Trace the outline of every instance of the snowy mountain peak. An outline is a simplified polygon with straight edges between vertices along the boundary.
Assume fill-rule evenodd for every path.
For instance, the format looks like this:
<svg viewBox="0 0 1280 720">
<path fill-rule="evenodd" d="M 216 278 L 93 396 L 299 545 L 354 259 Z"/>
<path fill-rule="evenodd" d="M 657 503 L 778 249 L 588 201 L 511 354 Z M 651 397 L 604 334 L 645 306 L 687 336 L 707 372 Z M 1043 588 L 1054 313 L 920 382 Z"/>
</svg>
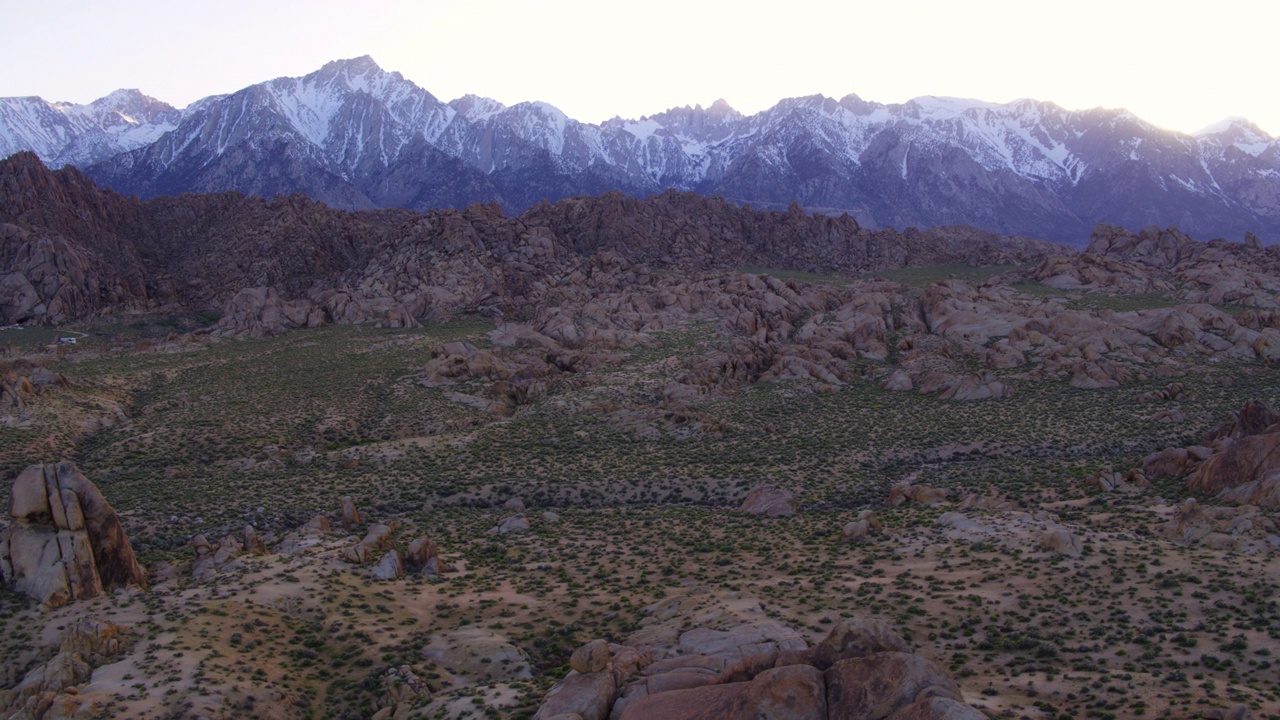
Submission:
<svg viewBox="0 0 1280 720">
<path fill-rule="evenodd" d="M 1220 154 L 1228 147 L 1232 147 L 1251 156 L 1257 157 L 1272 147 L 1276 147 L 1280 143 L 1252 122 L 1240 117 L 1231 117 L 1209 126 L 1196 133 L 1194 137 L 1206 150 Z"/>
<path fill-rule="evenodd" d="M 51 165 L 74 162 L 108 185 L 138 195 L 231 189 L 260 194 L 300 191 L 345 207 L 402 206 L 420 208 L 498 199 L 512 210 L 574 194 L 616 189 L 639 196 L 672 188 L 719 194 L 746 202 L 845 209 L 869 226 L 971 223 L 989 229 L 1064 239 L 1084 237 L 1094 222 L 1143 225 L 1161 216 L 1203 235 L 1280 227 L 1271 201 L 1280 178 L 1280 141 L 1236 118 L 1192 136 L 1161 130 L 1120 109 L 1071 110 L 1027 98 L 1004 104 L 928 95 L 897 104 L 874 103 L 851 93 L 838 100 L 820 94 L 786 99 L 747 117 L 719 98 L 708 106 L 677 107 L 637 120 L 615 118 L 599 124 L 578 122 L 544 101 L 507 104 L 468 94 L 446 103 L 367 56 L 330 62 L 307 76 L 271 80 L 224 96 L 205 97 L 180 112 L 135 90 L 121 90 L 87 105 L 51 104 L 38 98 L 0 98 L 0 155 L 32 149 Z"/>
<path fill-rule="evenodd" d="M 86 105 L 67 109 L 66 112 L 77 112 L 96 119 L 100 126 L 116 126 L 119 120 L 134 126 L 152 123 L 158 123 L 172 125 L 180 114 L 176 108 L 162 101 L 144 94 L 139 89 L 119 89 Z"/>
<path fill-rule="evenodd" d="M 737 111 L 733 109 L 725 99 L 721 98 L 714 101 L 707 109 L 707 113 L 713 117 L 721 119 L 741 115 Z"/>
<path fill-rule="evenodd" d="M 0 156 L 23 150 L 35 151 L 48 165 L 58 167 L 67 164 L 87 165 L 152 142 L 176 125 L 181 116 L 180 111 L 135 89 L 122 89 L 84 105 L 64 102 L 52 103 L 36 98 L 0 98 Z"/>
<path fill-rule="evenodd" d="M 1196 138 L 1203 138 L 1213 136 L 1222 136 L 1228 138 L 1232 141 L 1243 140 L 1268 142 L 1274 139 L 1255 124 L 1243 117 L 1228 117 L 1193 134 Z"/>
<path fill-rule="evenodd" d="M 938 96 L 921 96 L 908 101 L 902 106 L 907 113 L 915 118 L 950 119 L 978 110 L 997 111 L 1003 107 L 998 104 L 972 99 Z"/>
<path fill-rule="evenodd" d="M 366 54 L 355 58 L 335 60 L 325 64 L 316 74 L 329 75 L 345 74 L 357 76 L 384 72 L 382 68 L 375 62 L 371 56 Z"/>
<path fill-rule="evenodd" d="M 880 109 L 884 109 L 884 105 L 864 100 L 857 94 L 849 93 L 839 100 L 839 105 L 847 111 L 856 115 L 868 115 Z"/>
<path fill-rule="evenodd" d="M 481 122 L 506 109 L 506 106 L 496 100 L 472 94 L 467 94 L 448 103 L 458 114 L 460 118 L 472 122 Z"/>
</svg>

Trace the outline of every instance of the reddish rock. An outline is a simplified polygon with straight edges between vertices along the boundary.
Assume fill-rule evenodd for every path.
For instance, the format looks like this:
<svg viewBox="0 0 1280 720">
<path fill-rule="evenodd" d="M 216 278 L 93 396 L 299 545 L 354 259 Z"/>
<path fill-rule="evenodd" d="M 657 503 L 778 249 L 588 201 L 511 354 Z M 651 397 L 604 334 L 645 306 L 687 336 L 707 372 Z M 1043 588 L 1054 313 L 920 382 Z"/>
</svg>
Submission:
<svg viewBox="0 0 1280 720">
<path fill-rule="evenodd" d="M 341 503 L 341 518 L 344 528 L 349 530 L 354 528 L 361 524 L 365 519 L 357 509 L 354 500 L 351 496 L 343 496 Z"/>
<path fill-rule="evenodd" d="M 763 671 L 748 683 L 742 692 L 724 700 L 709 709 L 704 717 L 708 720 L 737 720 L 741 718 L 766 718 L 770 720 L 824 720 L 828 717 L 825 680 L 822 671 L 807 665 L 794 665 Z"/>
<path fill-rule="evenodd" d="M 548 720 L 555 717 L 567 715 L 578 715 L 584 720 L 604 720 L 609 717 L 609 712 L 617 694 L 617 687 L 610 672 L 594 672 L 592 673 L 572 673 L 549 691 L 534 717 L 535 720 Z"/>
<path fill-rule="evenodd" d="M 1041 547 L 1055 554 L 1073 557 L 1079 557 L 1083 550 L 1082 542 L 1066 528 L 1050 528 L 1041 535 L 1039 542 Z"/>
<path fill-rule="evenodd" d="M 1194 491 L 1216 495 L 1224 490 L 1260 480 L 1267 474 L 1280 469 L 1280 425 L 1273 425 L 1270 430 L 1258 435 L 1248 435 L 1227 441 L 1226 448 L 1207 459 L 1187 478 L 1187 486 Z"/>
<path fill-rule="evenodd" d="M 963 702 L 958 686 L 937 665 L 921 657 L 898 652 L 885 652 L 863 657 L 841 660 L 832 665 L 825 673 L 827 689 L 827 709 L 830 717 L 881 720 L 919 700 L 937 697 Z"/>
<path fill-rule="evenodd" d="M 618 720 L 651 720 L 658 718 L 665 720 L 705 720 L 712 717 L 715 709 L 732 701 L 746 691 L 747 682 L 726 684 L 672 691 L 638 698 L 628 703 Z"/>
<path fill-rule="evenodd" d="M 771 517 L 789 517 L 796 513 L 798 506 L 798 500 L 794 493 L 771 486 L 766 485 L 757 487 L 750 492 L 739 508 L 740 512 Z"/>
<path fill-rule="evenodd" d="M 1188 462 L 1188 451 L 1184 448 L 1167 448 L 1161 451 L 1152 454 L 1145 457 L 1142 462 L 1143 474 L 1150 479 L 1158 479 L 1166 477 L 1175 477 L 1184 473 Z"/>
<path fill-rule="evenodd" d="M 860 657 L 888 651 L 903 653 L 909 649 L 905 640 L 883 621 L 856 617 L 843 619 L 834 625 L 826 637 L 810 650 L 811 663 L 819 669 L 827 669 L 840 660 Z"/>
<path fill-rule="evenodd" d="M 570 667 L 580 673 L 594 673 L 604 671 L 609 664 L 610 653 L 607 641 L 598 639 L 585 644 L 574 651 L 570 659 Z"/>
<path fill-rule="evenodd" d="M 968 705 L 949 698 L 939 697 L 933 697 L 918 701 L 907 706 L 889 716 L 888 720 L 988 720 L 988 716 Z"/>
<path fill-rule="evenodd" d="M 432 542 L 424 537 L 419 537 L 409 543 L 407 550 L 406 563 L 409 568 L 415 571 L 420 571 L 431 575 L 438 574 L 440 570 L 439 548 Z"/>
</svg>

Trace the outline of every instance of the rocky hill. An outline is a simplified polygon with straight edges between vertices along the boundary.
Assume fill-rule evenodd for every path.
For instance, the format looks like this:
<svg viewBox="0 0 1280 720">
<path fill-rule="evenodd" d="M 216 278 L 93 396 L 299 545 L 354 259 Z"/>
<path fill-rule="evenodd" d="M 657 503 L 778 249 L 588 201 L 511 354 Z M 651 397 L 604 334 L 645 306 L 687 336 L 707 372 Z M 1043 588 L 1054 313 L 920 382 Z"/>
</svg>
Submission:
<svg viewBox="0 0 1280 720">
<path fill-rule="evenodd" d="M 495 202 L 512 214 L 542 201 L 615 190 L 640 198 L 669 189 L 721 195 L 735 202 L 782 210 L 793 201 L 835 216 L 847 211 L 869 227 L 968 224 L 993 232 L 1082 244 L 1096 222 L 1133 227 L 1174 224 L 1199 237 L 1280 237 L 1280 143 L 1246 120 L 1231 121 L 1193 136 L 1162 130 L 1122 110 L 1069 111 L 1047 102 L 1021 100 L 1006 105 L 928 96 L 888 106 L 850 96 L 791 98 L 749 117 L 718 101 L 709 107 L 677 108 L 633 121 L 616 118 L 597 125 L 575 121 L 544 102 L 509 105 L 470 95 L 448 102 L 364 57 L 333 62 L 304 77 L 274 79 L 227 95 L 205 98 L 180 111 L 133 93 L 118 93 L 86 106 L 57 105 L 35 98 L 0 99 L 0 155 L 29 149 L 54 166 L 73 162 L 104 185 L 139 196 L 232 190 L 267 197 L 299 191 L 339 208 L 401 207 L 421 210 Z"/>
<path fill-rule="evenodd" d="M 385 320 L 388 312 L 411 319 L 489 307 L 515 317 L 530 313 L 529 293 L 542 294 L 595 263 L 610 262 L 621 268 L 678 266 L 683 269 L 729 268 L 746 265 L 853 273 L 946 262 L 992 264 L 1029 262 L 1056 250 L 1050 243 L 1003 237 L 968 228 L 939 228 L 927 231 L 866 230 L 851 218 L 805 214 L 797 205 L 786 212 L 745 209 L 722 200 L 673 191 L 642 201 L 616 193 L 539 205 L 512 219 L 494 205 L 421 213 L 399 210 L 344 212 L 298 194 L 266 199 L 233 193 L 163 197 L 142 201 L 99 188 L 74 167 L 50 172 L 29 152 L 0 162 L 0 258 L 5 292 L 0 322 L 58 323 L 110 313 L 163 309 L 218 313 L 241 289 L 270 288 L 287 300 L 302 299 L 329 306 L 324 318 L 349 322 Z M 343 311 L 335 311 L 335 292 L 343 298 Z"/>
</svg>

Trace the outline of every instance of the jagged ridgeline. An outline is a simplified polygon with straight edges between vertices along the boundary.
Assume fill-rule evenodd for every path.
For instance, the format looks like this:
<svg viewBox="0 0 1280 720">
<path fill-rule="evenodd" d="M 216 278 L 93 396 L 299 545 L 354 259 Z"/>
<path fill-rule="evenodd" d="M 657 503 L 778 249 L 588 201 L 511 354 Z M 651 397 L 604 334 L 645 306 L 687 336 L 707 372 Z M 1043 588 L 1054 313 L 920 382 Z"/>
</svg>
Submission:
<svg viewBox="0 0 1280 720">
<path fill-rule="evenodd" d="M 55 167 L 73 163 L 104 186 L 144 197 L 233 190 L 265 197 L 298 192 L 343 209 L 464 207 L 473 202 L 498 202 L 509 215 L 522 212 L 538 202 L 616 190 L 640 198 L 674 188 L 780 210 L 793 200 L 835 216 L 846 210 L 873 228 L 967 224 L 996 232 L 1081 244 L 1098 221 L 1132 227 L 1171 222 L 1199 238 L 1238 237 L 1248 230 L 1268 239 L 1280 232 L 1280 142 L 1244 119 L 1231 120 L 1192 135 L 1163 130 L 1121 109 L 1068 110 L 1048 102 L 1021 100 L 1005 104 L 931 96 L 888 105 L 849 95 L 837 100 L 819 95 L 781 100 L 771 108 L 746 116 L 719 100 L 710 106 L 674 108 L 635 120 L 615 118 L 596 125 L 574 120 L 546 102 L 523 102 L 510 106 L 471 94 L 448 102 L 364 57 L 332 62 L 303 77 L 279 78 L 197 101 L 181 111 L 131 89 L 118 91 L 87 105 L 48 102 L 38 97 L 0 98 L 0 157 L 28 149 Z"/>
<path fill-rule="evenodd" d="M 651 272 L 755 266 L 803 271 L 855 273 L 943 263 L 986 265 L 1025 263 L 1054 252 L 1051 243 L 996 235 L 965 227 L 872 231 L 860 226 L 854 218 L 805 214 L 797 205 L 785 212 L 743 208 L 720 199 L 670 191 L 643 201 L 615 193 L 540 204 L 512 219 L 490 204 L 421 214 L 404 210 L 340 211 L 300 195 L 264 199 L 232 193 L 162 197 L 144 201 L 100 188 L 73 167 L 49 171 L 33 153 L 22 153 L 0 162 L 0 288 L 0 322 L 56 324 L 126 311 L 223 312 L 241 290 L 256 289 L 260 300 L 283 303 L 290 324 L 381 321 L 395 325 L 477 311 L 523 317 L 549 295 L 574 286 L 599 290 L 640 282 Z"/>
</svg>

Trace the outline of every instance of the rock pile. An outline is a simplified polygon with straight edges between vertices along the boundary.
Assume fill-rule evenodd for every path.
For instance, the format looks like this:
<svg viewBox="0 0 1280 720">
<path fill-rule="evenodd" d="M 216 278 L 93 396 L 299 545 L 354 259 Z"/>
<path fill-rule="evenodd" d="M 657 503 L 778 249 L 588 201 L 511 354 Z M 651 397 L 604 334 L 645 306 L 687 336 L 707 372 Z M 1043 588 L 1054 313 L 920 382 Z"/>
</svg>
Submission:
<svg viewBox="0 0 1280 720">
<path fill-rule="evenodd" d="M 383 693 L 378 702 L 380 710 L 372 716 L 371 720 L 407 720 L 417 700 L 431 696 L 429 688 L 412 670 L 407 664 L 389 670 L 382 678 Z"/>
<path fill-rule="evenodd" d="M 779 643 L 755 632 L 726 632 L 694 627 L 683 635 L 699 634 L 700 640 L 680 643 L 689 652 L 663 657 L 668 651 L 661 647 L 649 650 L 597 640 L 576 650 L 571 661 L 572 673 L 549 691 L 535 716 L 536 720 L 579 718 L 583 720 L 644 720 L 658 717 L 676 720 L 759 718 L 871 718 L 895 720 L 980 720 L 986 716 L 964 703 L 959 688 L 942 669 L 930 661 L 910 653 L 906 642 L 883 623 L 855 618 L 840 621 L 823 641 L 809 649 L 799 637 Z"/>
<path fill-rule="evenodd" d="M 1108 469 L 1088 476 L 1084 479 L 1083 484 L 1087 488 L 1104 492 L 1138 493 L 1151 487 L 1151 483 L 1142 469 L 1136 467 L 1125 473 Z"/>
<path fill-rule="evenodd" d="M 860 512 L 856 519 L 846 524 L 842 530 L 842 541 L 851 542 L 864 540 L 875 534 L 883 532 L 883 525 L 873 511 L 865 510 Z"/>
<path fill-rule="evenodd" d="M 885 504 L 890 507 L 897 507 L 908 501 L 924 505 L 935 506 L 948 502 L 948 495 L 945 490 L 925 485 L 914 485 L 906 483 L 899 483 L 890 488 Z"/>
<path fill-rule="evenodd" d="M 244 540 L 233 535 L 228 535 L 215 544 L 210 542 L 204 535 L 195 535 L 191 542 L 196 555 L 191 571 L 192 581 L 198 583 L 208 582 L 221 573 L 234 571 L 245 566 L 240 557 L 246 550 Z"/>
<path fill-rule="evenodd" d="M 0 717 L 38 720 L 52 720 L 56 718 L 96 717 L 102 708 L 79 697 L 77 686 L 89 682 L 94 668 L 113 661 L 128 649 L 133 639 L 128 627 L 85 617 L 74 624 L 63 639 L 58 653 L 47 662 L 32 669 L 15 688 L 0 691 Z"/>
<path fill-rule="evenodd" d="M 1147 478 L 1187 475 L 1187 487 L 1198 492 L 1214 495 L 1224 501 L 1280 509 L 1280 416 L 1262 400 L 1251 400 L 1238 412 L 1233 413 L 1203 439 L 1205 444 L 1183 448 L 1168 448 L 1143 458 L 1143 472 Z"/>
<path fill-rule="evenodd" d="M 97 488 L 70 461 L 55 464 L 30 466 L 15 479 L 9 502 L 10 525 L 0 537 L 0 572 L 5 582 L 19 591 L 41 600 L 47 607 L 56 607 L 70 600 L 92 597 L 112 588 L 128 586 L 146 586 L 146 574 L 138 562 L 115 512 Z"/>
<path fill-rule="evenodd" d="M 1251 554 L 1273 551 L 1280 546 L 1280 529 L 1275 521 L 1255 506 L 1230 507 L 1203 505 L 1193 498 L 1188 498 L 1173 509 L 1168 520 L 1157 527 L 1157 534 L 1185 546 L 1199 545 L 1213 549 L 1235 551 Z"/>
</svg>

